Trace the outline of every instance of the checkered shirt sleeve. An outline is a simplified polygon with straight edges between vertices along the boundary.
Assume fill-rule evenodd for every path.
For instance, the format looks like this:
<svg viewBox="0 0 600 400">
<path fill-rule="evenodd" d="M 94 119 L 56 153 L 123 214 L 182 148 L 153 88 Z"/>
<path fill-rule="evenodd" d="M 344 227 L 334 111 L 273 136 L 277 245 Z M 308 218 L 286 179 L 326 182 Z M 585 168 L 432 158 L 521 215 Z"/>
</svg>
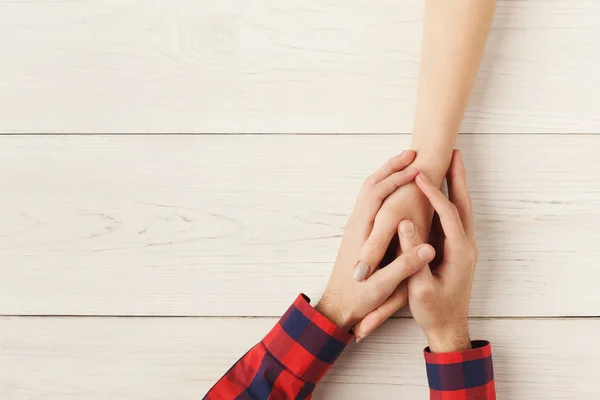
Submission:
<svg viewBox="0 0 600 400">
<path fill-rule="evenodd" d="M 213 387 L 203 400 L 265 400 L 310 399 L 316 385 L 336 360 L 352 337 L 349 333 L 342 330 L 310 306 L 308 297 L 300 294 L 293 304 L 264 339 L 243 356 Z M 431 400 L 496 400 L 495 395 L 490 343 L 481 341 L 473 341 L 471 350 L 453 353 L 432 353 L 425 348 L 425 355 Z"/>
<path fill-rule="evenodd" d="M 310 299 L 304 295 L 299 295 L 292 305 L 265 338 L 241 358 L 215 385 L 203 399 L 207 400 L 310 399 L 315 386 L 328 370 L 344 349 L 352 336 L 338 327 L 309 305 Z"/>
<path fill-rule="evenodd" d="M 494 381 L 494 377 L 490 342 L 484 341 L 473 341 L 471 350 L 449 353 L 431 353 L 428 347 L 424 352 L 430 391 L 430 400 L 496 400 Z"/>
</svg>

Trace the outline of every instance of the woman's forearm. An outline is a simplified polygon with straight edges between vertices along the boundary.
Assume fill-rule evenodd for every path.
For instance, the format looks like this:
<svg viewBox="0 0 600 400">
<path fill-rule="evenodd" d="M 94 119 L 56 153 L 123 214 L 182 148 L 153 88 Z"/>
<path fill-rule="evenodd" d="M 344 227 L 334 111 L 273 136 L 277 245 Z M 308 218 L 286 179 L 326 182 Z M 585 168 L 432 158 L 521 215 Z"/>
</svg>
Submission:
<svg viewBox="0 0 600 400">
<path fill-rule="evenodd" d="M 441 184 L 449 165 L 459 129 L 481 61 L 495 8 L 496 0 L 426 0 L 425 19 L 417 98 L 417 103 L 411 147 L 416 150 L 418 155 L 416 165 L 437 184 Z"/>
</svg>

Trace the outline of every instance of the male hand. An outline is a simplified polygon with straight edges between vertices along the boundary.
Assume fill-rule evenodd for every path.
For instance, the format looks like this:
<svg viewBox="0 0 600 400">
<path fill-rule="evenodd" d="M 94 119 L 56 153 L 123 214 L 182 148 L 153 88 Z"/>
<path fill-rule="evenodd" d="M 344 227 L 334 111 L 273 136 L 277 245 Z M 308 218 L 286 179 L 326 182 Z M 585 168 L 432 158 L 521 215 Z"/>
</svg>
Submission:
<svg viewBox="0 0 600 400">
<path fill-rule="evenodd" d="M 440 265 L 432 274 L 429 268 L 425 268 L 409 282 L 409 304 L 413 316 L 422 329 L 427 338 L 431 352 L 449 352 L 466 350 L 471 348 L 468 331 L 468 313 L 473 281 L 478 257 L 478 249 L 475 236 L 471 201 L 467 186 L 466 173 L 460 152 L 455 149 L 447 178 L 449 199 L 422 174 L 417 177 L 417 184 L 430 201 L 438 216 L 441 229 L 432 229 L 443 233 L 445 239 L 441 253 L 443 257 Z M 400 241 L 402 247 L 406 252 L 414 245 L 420 244 L 418 234 Z"/>
<path fill-rule="evenodd" d="M 435 255 L 434 249 L 427 244 L 416 245 L 385 267 L 376 271 L 378 264 L 368 264 L 360 261 L 359 252 L 372 231 L 379 211 L 385 199 L 400 187 L 412 181 L 419 171 L 409 166 L 415 158 L 415 151 L 407 151 L 391 159 L 365 181 L 354 209 L 347 224 L 334 268 L 325 292 L 315 308 L 341 328 L 348 329 L 382 304 L 394 293 L 401 282 L 424 267 Z M 368 280 L 364 281 L 368 275 L 372 275 Z M 394 232 L 398 231 L 395 225 Z"/>
</svg>

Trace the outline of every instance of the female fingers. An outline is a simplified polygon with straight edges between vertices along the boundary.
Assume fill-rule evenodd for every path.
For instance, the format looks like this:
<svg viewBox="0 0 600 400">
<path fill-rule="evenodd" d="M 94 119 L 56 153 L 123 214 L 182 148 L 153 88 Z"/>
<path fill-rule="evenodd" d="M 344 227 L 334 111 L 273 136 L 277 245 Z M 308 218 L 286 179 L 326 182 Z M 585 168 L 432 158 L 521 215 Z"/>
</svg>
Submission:
<svg viewBox="0 0 600 400">
<path fill-rule="evenodd" d="M 364 189 L 357 204 L 357 209 L 360 214 L 367 221 L 372 222 L 383 203 L 386 198 L 393 193 L 400 187 L 413 181 L 418 173 L 417 169 L 410 166 L 402 170 L 394 173 L 374 186 Z"/>
<path fill-rule="evenodd" d="M 396 231 L 396 227 L 393 220 L 380 213 L 377 216 L 371 232 L 366 241 L 360 249 L 359 254 L 359 261 L 354 269 L 353 276 L 358 282 L 362 282 L 372 274 L 382 261 L 393 237 Z"/>
<path fill-rule="evenodd" d="M 385 199 L 400 187 L 414 180 L 418 173 L 417 169 L 409 166 L 415 157 L 415 151 L 409 150 L 391 159 L 370 177 L 366 181 L 353 214 L 356 221 L 361 221 L 360 225 L 365 229 L 369 230 L 368 238 L 360 251 L 359 261 L 355 267 L 353 274 L 354 278 L 360 282 L 369 277 L 382 260 L 396 231 L 395 222 L 389 218 L 379 216 L 378 213 Z"/>
<path fill-rule="evenodd" d="M 370 233 L 376 216 L 382 205 L 385 199 L 401 186 L 413 181 L 418 173 L 418 170 L 408 165 L 414 160 L 415 155 L 415 151 L 408 151 L 391 159 L 375 173 L 366 180 L 360 193 L 353 212 L 352 219 L 359 222 L 359 226 L 366 230 Z M 392 240 L 390 236 L 387 245 Z M 395 227 L 392 227 L 392 231 L 395 231 Z"/>
<path fill-rule="evenodd" d="M 407 278 L 413 275 L 421 274 L 423 270 L 427 270 L 427 275 L 431 275 L 427 265 L 435 256 L 435 250 L 429 245 L 423 243 L 420 237 L 415 231 L 410 240 L 416 245 L 409 249 L 403 249 L 404 253 L 384 268 L 377 271 L 367 282 L 369 286 L 367 290 L 372 291 L 386 299 L 379 307 L 370 313 L 354 327 L 354 332 L 357 342 L 363 339 L 407 303 Z M 400 235 L 407 233 L 410 221 L 404 221 L 399 230 Z"/>
<path fill-rule="evenodd" d="M 355 267 L 353 277 L 360 282 L 368 278 L 375 269 L 380 264 L 384 257 L 392 239 L 396 233 L 396 220 L 383 213 L 379 213 L 385 198 L 391 194 L 401 186 L 410 182 L 414 179 L 418 172 L 416 169 L 409 167 L 404 170 L 396 173 L 387 178 L 372 189 L 377 193 L 372 196 L 369 204 L 357 214 L 364 222 L 364 228 L 371 228 L 367 238 L 359 253 L 359 262 Z"/>
<path fill-rule="evenodd" d="M 376 309 L 370 313 L 353 328 L 354 335 L 356 339 L 357 343 L 361 341 L 382 324 L 396 312 L 407 304 L 408 297 L 407 286 L 407 280 L 398 285 L 390 297 Z"/>
<path fill-rule="evenodd" d="M 353 331 L 358 343 L 367 336 L 400 309 L 406 305 L 408 297 L 407 286 L 407 281 L 405 280 L 395 288 L 393 293 L 375 310 L 370 313 L 354 327 Z M 401 248 L 403 253 L 407 253 L 417 246 L 422 245 L 423 241 L 417 230 L 416 224 L 409 220 L 403 220 L 398 227 Z M 432 274 L 426 264 L 421 269 L 416 272 L 411 279 L 432 279 Z"/>
<path fill-rule="evenodd" d="M 400 187 L 413 181 L 419 172 L 416 168 L 409 166 L 402 170 L 394 173 L 374 186 L 373 191 L 375 200 L 379 208 L 385 199 Z"/>
<path fill-rule="evenodd" d="M 365 181 L 366 185 L 374 186 L 382 181 L 394 173 L 403 169 L 410 165 L 414 160 L 416 156 L 415 151 L 411 150 L 407 150 L 391 158 L 386 162 Z"/>
</svg>

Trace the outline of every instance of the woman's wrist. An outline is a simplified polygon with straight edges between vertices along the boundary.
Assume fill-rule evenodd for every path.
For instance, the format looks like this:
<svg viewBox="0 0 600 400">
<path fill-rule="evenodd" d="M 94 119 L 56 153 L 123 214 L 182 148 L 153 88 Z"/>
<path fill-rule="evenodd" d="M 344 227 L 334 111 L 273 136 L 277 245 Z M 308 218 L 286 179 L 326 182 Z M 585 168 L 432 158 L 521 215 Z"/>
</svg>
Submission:
<svg viewBox="0 0 600 400">
<path fill-rule="evenodd" d="M 444 131 L 439 129 L 432 129 L 425 132 L 415 131 L 412 136 L 411 149 L 416 150 L 417 156 L 412 165 L 421 172 L 425 174 L 436 186 L 440 186 L 446 175 L 449 167 L 457 136 L 455 132 Z"/>
</svg>

